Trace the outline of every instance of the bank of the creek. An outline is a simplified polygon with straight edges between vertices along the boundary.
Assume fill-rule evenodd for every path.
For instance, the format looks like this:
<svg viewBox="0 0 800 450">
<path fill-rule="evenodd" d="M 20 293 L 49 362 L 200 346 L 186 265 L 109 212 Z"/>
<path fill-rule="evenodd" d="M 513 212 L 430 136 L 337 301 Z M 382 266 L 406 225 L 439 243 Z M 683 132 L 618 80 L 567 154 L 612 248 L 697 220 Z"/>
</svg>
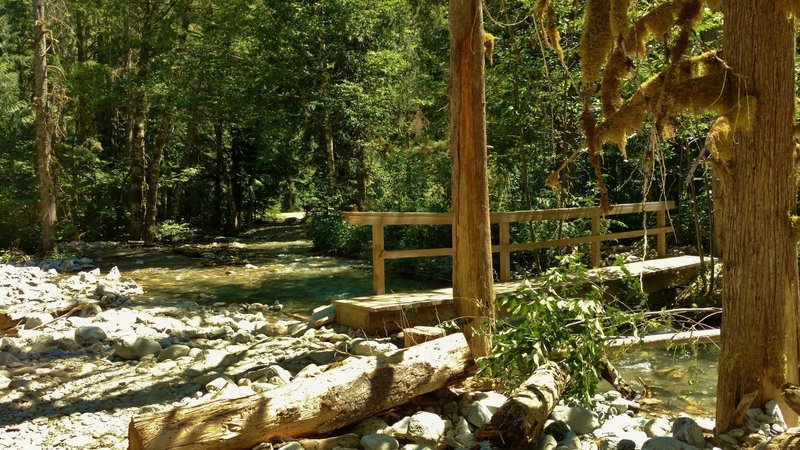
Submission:
<svg viewBox="0 0 800 450">
<path fill-rule="evenodd" d="M 296 226 L 282 225 L 235 239 L 217 239 L 210 244 L 190 245 L 177 249 L 108 248 L 82 260 L 39 262 L 39 266 L 0 265 L 0 311 L 13 318 L 26 318 L 0 341 L 0 448 L 21 449 L 79 448 L 127 448 L 127 429 L 132 416 L 223 398 L 232 398 L 264 392 L 299 378 L 313 376 L 334 360 L 390 352 L 402 344 L 402 337 L 372 338 L 354 330 L 334 325 L 317 326 L 297 318 L 333 298 L 369 293 L 370 269 L 362 263 L 314 255 Z M 749 410 L 743 426 L 711 442 L 715 354 L 709 350 L 673 350 L 669 353 L 651 351 L 627 353 L 619 359 L 629 380 L 642 375 L 657 399 L 631 403 L 612 390 L 597 395 L 591 408 L 561 405 L 554 411 L 539 448 L 549 450 L 687 450 L 723 446 L 731 448 L 761 445 L 786 427 L 774 403 L 765 410 Z M 356 433 L 336 448 L 372 449 L 491 448 L 475 434 L 505 399 L 502 394 L 449 388 L 432 396 L 432 401 L 401 407 L 389 414 L 373 417 L 341 432 Z M 425 281 L 390 279 L 390 289 L 426 288 Z M 283 446 L 267 444 L 259 448 L 303 449 L 302 445 L 292 441 Z"/>
</svg>

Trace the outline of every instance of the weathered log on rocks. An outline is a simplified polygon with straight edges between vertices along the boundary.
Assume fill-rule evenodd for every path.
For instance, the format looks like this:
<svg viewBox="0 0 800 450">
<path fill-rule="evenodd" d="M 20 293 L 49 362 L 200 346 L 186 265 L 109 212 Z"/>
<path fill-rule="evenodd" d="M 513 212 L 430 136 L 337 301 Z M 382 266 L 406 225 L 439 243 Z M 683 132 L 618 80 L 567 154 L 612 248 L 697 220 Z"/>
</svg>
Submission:
<svg viewBox="0 0 800 450">
<path fill-rule="evenodd" d="M 498 440 L 502 441 L 502 448 L 510 448 L 521 449 L 538 442 L 546 420 L 561 396 L 569 378 L 567 374 L 554 362 L 547 362 L 535 370 L 531 377 L 514 390 L 509 398 L 493 416 L 491 420 L 491 427 L 498 432 Z"/>
<path fill-rule="evenodd" d="M 129 428 L 129 449 L 246 449 L 276 436 L 295 438 L 325 434 L 395 406 L 405 403 L 411 398 L 446 386 L 475 373 L 476 367 L 463 334 L 455 334 L 410 348 L 372 357 L 350 358 L 314 377 L 297 379 L 288 384 L 260 394 L 239 399 L 213 401 L 203 404 L 178 408 L 169 412 L 140 415 L 132 419 Z"/>
</svg>

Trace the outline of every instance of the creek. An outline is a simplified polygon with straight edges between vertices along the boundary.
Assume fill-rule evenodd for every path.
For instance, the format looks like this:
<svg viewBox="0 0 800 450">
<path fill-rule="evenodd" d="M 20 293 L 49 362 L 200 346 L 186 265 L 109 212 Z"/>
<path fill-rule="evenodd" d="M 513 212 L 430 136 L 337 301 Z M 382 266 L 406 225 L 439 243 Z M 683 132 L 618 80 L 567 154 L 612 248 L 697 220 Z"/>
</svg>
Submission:
<svg viewBox="0 0 800 450">
<path fill-rule="evenodd" d="M 329 304 L 332 299 L 371 295 L 371 270 L 369 262 L 315 254 L 300 224 L 279 223 L 252 230 L 236 238 L 217 238 L 208 244 L 169 248 L 135 248 L 119 249 L 94 257 L 104 272 L 116 265 L 126 277 L 134 279 L 145 290 L 144 298 L 186 300 L 205 302 L 282 304 L 286 311 L 309 316 L 312 308 Z M 715 409 L 717 348 L 713 345 L 679 346 L 669 349 L 632 349 L 612 355 L 612 360 L 625 379 L 640 391 L 639 377 L 645 382 L 658 402 L 653 408 L 663 415 L 676 415 L 684 413 L 694 416 L 712 416 Z M 390 273 L 387 282 L 387 292 L 404 292 L 444 287 L 443 281 L 405 277 Z"/>
</svg>

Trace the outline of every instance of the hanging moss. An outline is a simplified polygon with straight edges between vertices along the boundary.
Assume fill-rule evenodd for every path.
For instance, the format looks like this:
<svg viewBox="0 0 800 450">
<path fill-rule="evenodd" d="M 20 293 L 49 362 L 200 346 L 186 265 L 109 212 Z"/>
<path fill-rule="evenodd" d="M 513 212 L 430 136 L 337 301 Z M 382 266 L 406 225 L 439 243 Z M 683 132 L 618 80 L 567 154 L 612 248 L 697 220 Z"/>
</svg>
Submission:
<svg viewBox="0 0 800 450">
<path fill-rule="evenodd" d="M 728 182 L 728 177 L 733 158 L 732 146 L 734 137 L 737 132 L 743 132 L 751 131 L 756 112 L 757 104 L 755 97 L 750 96 L 740 99 L 738 103 L 715 121 L 706 137 L 706 149 L 709 154 L 708 161 L 717 171 L 723 182 Z"/>
<path fill-rule="evenodd" d="M 628 13 L 630 2 L 630 0 L 611 0 L 610 13 L 610 21 L 612 38 L 616 41 L 621 37 L 624 37 L 628 30 Z"/>
<path fill-rule="evenodd" d="M 547 47 L 555 51 L 561 62 L 563 67 L 567 68 L 563 50 L 560 44 L 560 35 L 557 26 L 557 19 L 555 10 L 549 0 L 538 0 L 533 7 L 533 13 L 540 26 L 542 40 Z"/>
<path fill-rule="evenodd" d="M 595 134 L 598 146 L 605 142 L 615 144 L 626 157 L 625 148 L 627 137 L 641 128 L 649 110 L 653 115 L 654 124 L 662 136 L 670 136 L 678 114 L 685 111 L 695 112 L 713 110 L 723 112 L 731 107 L 731 83 L 726 83 L 725 67 L 713 51 L 677 63 L 647 80 L 631 97 L 626 104 L 607 116 L 601 124 L 596 126 Z"/>
<path fill-rule="evenodd" d="M 694 28 L 701 17 L 703 2 L 700 0 L 688 1 L 682 5 L 677 16 L 676 25 L 680 27 L 681 29 L 674 45 L 671 51 L 671 57 L 672 61 L 676 61 L 684 56 L 689 47 L 690 39 Z"/>
<path fill-rule="evenodd" d="M 581 63 L 581 80 L 584 87 L 584 93 L 592 94 L 594 90 L 594 83 L 598 79 L 600 71 L 607 58 L 612 47 L 613 41 L 610 24 L 610 0 L 587 0 L 585 8 L 584 28 L 579 47 Z"/>
<path fill-rule="evenodd" d="M 617 46 L 613 52 L 606 66 L 601 84 L 601 104 L 603 116 L 607 117 L 615 112 L 618 107 L 622 104 L 622 99 L 620 93 L 620 81 L 629 68 L 629 59 L 625 56 L 622 47 Z"/>
<path fill-rule="evenodd" d="M 628 55 L 643 58 L 647 56 L 646 47 L 646 43 L 651 37 L 660 38 L 664 36 L 675 23 L 677 13 L 687 0 L 674 0 L 658 6 L 635 22 L 625 37 L 625 44 Z"/>
</svg>

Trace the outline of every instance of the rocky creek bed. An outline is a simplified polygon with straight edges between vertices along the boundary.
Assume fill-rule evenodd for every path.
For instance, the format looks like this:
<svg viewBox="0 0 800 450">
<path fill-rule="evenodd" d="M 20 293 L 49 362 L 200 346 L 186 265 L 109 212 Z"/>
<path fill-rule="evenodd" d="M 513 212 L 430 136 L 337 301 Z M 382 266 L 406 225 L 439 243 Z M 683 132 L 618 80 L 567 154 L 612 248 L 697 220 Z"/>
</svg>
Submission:
<svg viewBox="0 0 800 450">
<path fill-rule="evenodd" d="M 127 428 L 132 416 L 223 398 L 235 398 L 265 391 L 320 372 L 326 365 L 345 358 L 386 353 L 402 345 L 402 336 L 377 339 L 337 325 L 318 326 L 282 312 L 275 305 L 201 304 L 196 302 L 143 299 L 141 287 L 114 269 L 102 275 L 89 259 L 38 262 L 25 267 L 0 264 L 0 314 L 17 323 L 0 342 L 0 448 L 20 449 L 87 448 L 106 449 L 127 448 Z M 661 417 L 641 411 L 642 405 L 623 399 L 617 391 L 597 395 L 591 409 L 561 404 L 554 410 L 538 448 L 542 450 L 685 450 L 720 447 L 763 447 L 769 439 L 785 431 L 785 423 L 775 403 L 748 411 L 743 426 L 712 442 L 713 420 L 700 417 Z M 503 394 L 451 387 L 434 392 L 424 401 L 410 403 L 340 431 L 344 437 L 324 448 L 361 449 L 493 448 L 477 432 L 507 398 Z M 304 441 L 262 444 L 259 448 L 303 450 Z"/>
</svg>

